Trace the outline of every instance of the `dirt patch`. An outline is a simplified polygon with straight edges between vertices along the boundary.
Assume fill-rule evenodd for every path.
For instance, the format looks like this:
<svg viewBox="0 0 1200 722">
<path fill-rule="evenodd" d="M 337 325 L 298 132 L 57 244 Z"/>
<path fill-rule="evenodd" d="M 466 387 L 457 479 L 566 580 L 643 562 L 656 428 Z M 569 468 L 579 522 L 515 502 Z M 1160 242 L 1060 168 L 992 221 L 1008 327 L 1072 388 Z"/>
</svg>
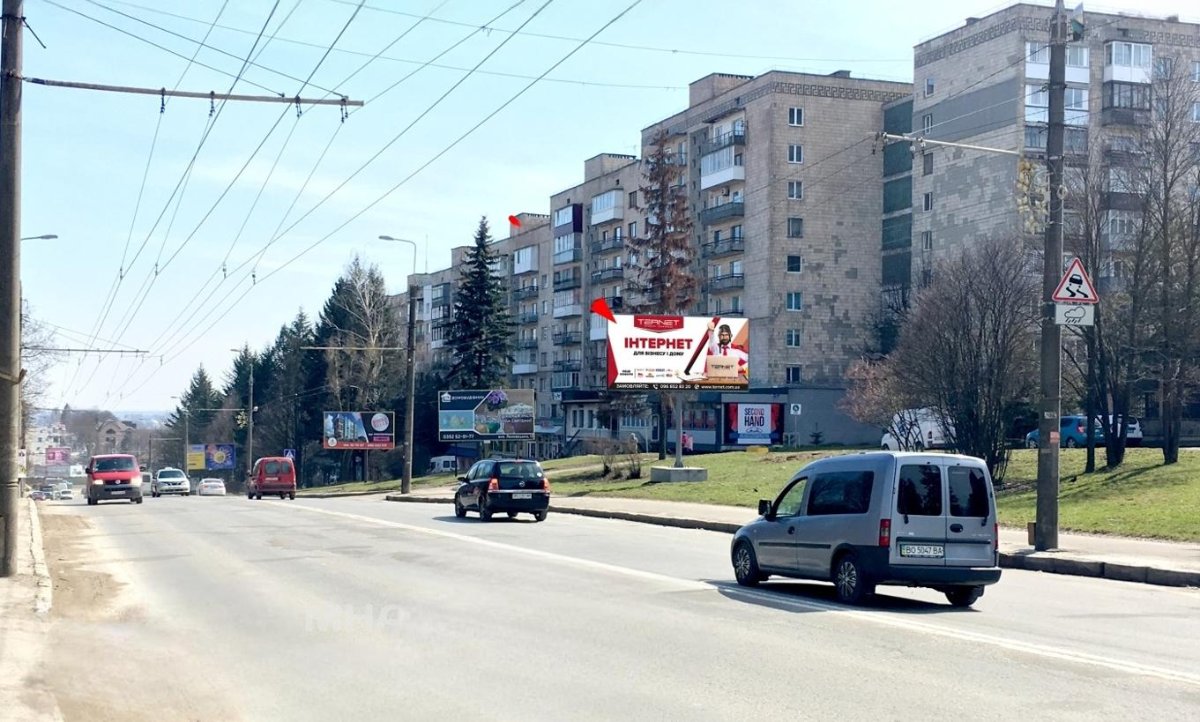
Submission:
<svg viewBox="0 0 1200 722">
<path fill-rule="evenodd" d="M 122 587 L 111 575 L 82 568 L 88 563 L 88 535 L 94 531 L 86 518 L 76 515 L 48 513 L 41 516 L 45 554 L 53 585 L 54 602 L 51 613 L 53 619 L 99 620 L 113 617 L 116 601 Z"/>
</svg>

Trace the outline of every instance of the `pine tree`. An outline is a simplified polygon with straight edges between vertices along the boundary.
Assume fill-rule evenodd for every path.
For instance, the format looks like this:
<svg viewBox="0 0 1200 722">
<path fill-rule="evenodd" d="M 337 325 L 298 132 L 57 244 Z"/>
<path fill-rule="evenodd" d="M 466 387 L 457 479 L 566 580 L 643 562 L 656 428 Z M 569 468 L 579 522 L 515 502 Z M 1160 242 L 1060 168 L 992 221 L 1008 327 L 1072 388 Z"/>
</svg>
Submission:
<svg viewBox="0 0 1200 722">
<path fill-rule="evenodd" d="M 179 438 L 184 439 L 186 433 L 187 441 L 194 444 L 219 441 L 208 437 L 214 420 L 215 412 L 210 409 L 220 408 L 220 396 L 205 368 L 201 365 L 194 374 L 187 389 L 179 400 L 179 404 L 164 424 Z M 163 451 L 164 457 L 168 463 L 184 469 L 185 460 L 180 452 L 183 447 L 181 443 L 168 445 Z"/>
<path fill-rule="evenodd" d="M 448 343 L 454 355 L 447 379 L 454 389 L 487 389 L 497 387 L 506 379 L 512 361 L 513 320 L 510 316 L 506 285 L 494 270 L 500 258 L 490 247 L 490 238 L 486 216 L 482 217 L 476 232 L 473 246 L 467 253 L 460 275 L 454 306 L 454 320 L 450 328 Z"/>
</svg>

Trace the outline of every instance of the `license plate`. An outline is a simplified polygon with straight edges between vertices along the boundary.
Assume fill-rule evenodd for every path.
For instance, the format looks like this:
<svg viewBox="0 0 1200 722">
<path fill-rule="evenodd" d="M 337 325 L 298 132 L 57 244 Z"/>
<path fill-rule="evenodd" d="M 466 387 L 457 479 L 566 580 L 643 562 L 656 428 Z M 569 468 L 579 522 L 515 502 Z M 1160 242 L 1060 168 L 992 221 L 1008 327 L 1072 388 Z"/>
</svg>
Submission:
<svg viewBox="0 0 1200 722">
<path fill-rule="evenodd" d="M 512 499 L 531 499 L 533 494 L 528 493 L 516 493 L 512 495 Z"/>
<path fill-rule="evenodd" d="M 900 544 L 900 556 L 905 557 L 930 558 L 940 558 L 944 557 L 944 545 L 918 544 Z"/>
<path fill-rule="evenodd" d="M 113 490 L 111 493 L 115 495 L 122 495 L 126 493 L 126 490 Z"/>
</svg>

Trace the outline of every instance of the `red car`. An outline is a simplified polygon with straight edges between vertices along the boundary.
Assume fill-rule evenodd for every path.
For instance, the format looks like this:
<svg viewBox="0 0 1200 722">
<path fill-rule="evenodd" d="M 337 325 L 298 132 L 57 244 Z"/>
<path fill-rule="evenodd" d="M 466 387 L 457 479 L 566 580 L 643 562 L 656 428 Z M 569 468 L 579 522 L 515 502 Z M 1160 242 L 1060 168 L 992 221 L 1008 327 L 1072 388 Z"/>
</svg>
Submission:
<svg viewBox="0 0 1200 722">
<path fill-rule="evenodd" d="M 294 499 L 296 490 L 296 473 L 292 459 L 287 457 L 262 457 L 257 460 L 253 466 L 250 478 L 246 484 L 247 497 L 251 499 L 262 499 L 264 493 L 269 494 L 278 494 L 280 498 Z"/>
<path fill-rule="evenodd" d="M 86 495 L 88 505 L 95 505 L 104 500 L 122 499 L 139 504 L 143 502 L 142 481 L 142 469 L 133 455 L 125 454 L 111 454 L 92 456 L 85 469 L 88 481 Z"/>
</svg>

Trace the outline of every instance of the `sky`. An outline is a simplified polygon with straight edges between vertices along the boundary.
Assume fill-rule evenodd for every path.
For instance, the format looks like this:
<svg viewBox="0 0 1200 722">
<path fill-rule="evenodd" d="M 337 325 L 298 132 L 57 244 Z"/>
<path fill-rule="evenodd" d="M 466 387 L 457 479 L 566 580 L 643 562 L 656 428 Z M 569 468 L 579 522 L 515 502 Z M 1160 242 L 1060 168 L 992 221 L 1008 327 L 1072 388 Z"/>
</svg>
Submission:
<svg viewBox="0 0 1200 722">
<path fill-rule="evenodd" d="M 548 196 L 582 181 L 584 160 L 602 152 L 638 154 L 642 129 L 687 107 L 687 84 L 714 72 L 755 75 L 774 69 L 822 73 L 848 68 L 854 76 L 912 82 L 912 46 L 1010 4 L 988 0 L 926 0 L 903 11 L 887 0 L 829 4 L 800 0 L 643 0 L 607 27 L 633 0 L 366 0 L 267 0 L 26 0 L 24 59 L 25 77 L 128 87 L 363 101 L 362 108 L 306 105 L 299 116 L 294 104 L 222 101 L 142 95 L 25 84 L 23 100 L 22 236 L 58 235 L 21 243 L 22 291 L 34 317 L 55 331 L 59 347 L 145 351 L 141 354 L 65 354 L 49 379 L 48 405 L 123 411 L 171 409 L 200 365 L 223 384 L 237 348 L 264 349 L 301 308 L 314 319 L 337 278 L 355 255 L 381 267 L 391 293 L 403 289 L 407 273 L 447 267 L 451 248 L 469 244 L 480 216 L 488 217 L 494 237 L 507 235 L 509 213 L 550 213 Z M 1179 12 L 1177 0 L 1142 0 L 1127 10 L 1158 17 Z M 414 240 L 419 247 L 383 242 L 380 234 Z M 1114 12 L 1121 6 L 1088 4 L 1085 9 Z"/>
</svg>

